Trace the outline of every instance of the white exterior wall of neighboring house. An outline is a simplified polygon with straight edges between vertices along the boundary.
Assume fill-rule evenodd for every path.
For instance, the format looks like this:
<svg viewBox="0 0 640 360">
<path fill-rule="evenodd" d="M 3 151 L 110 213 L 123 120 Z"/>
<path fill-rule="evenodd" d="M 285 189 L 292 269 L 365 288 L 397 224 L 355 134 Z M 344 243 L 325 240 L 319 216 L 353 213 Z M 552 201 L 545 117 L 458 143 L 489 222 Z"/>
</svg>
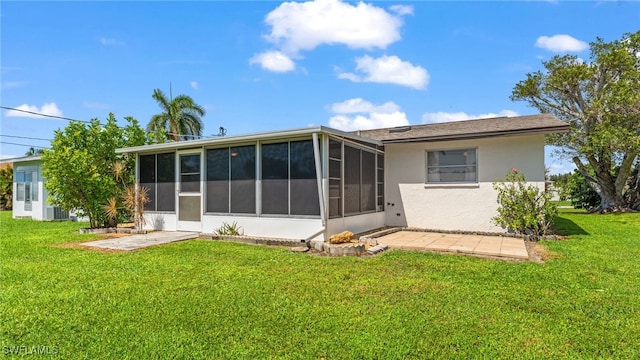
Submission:
<svg viewBox="0 0 640 360">
<path fill-rule="evenodd" d="M 505 230 L 491 223 L 491 218 L 497 214 L 497 194 L 492 185 L 495 180 L 504 178 L 508 171 L 515 167 L 524 174 L 528 182 L 533 183 L 544 190 L 544 135 L 520 135 L 468 140 L 390 144 L 385 146 L 386 198 L 386 224 L 392 226 L 406 226 L 426 229 L 501 232 Z M 426 151 L 464 149 L 477 148 L 477 182 L 457 184 L 426 184 Z"/>
<path fill-rule="evenodd" d="M 46 219 L 46 205 L 47 195 L 43 185 L 42 166 L 41 160 L 27 160 L 14 163 L 13 202 L 13 217 L 16 218 L 28 217 L 37 220 L 42 220 Z M 23 181 L 23 175 L 17 176 L 19 174 L 27 174 L 30 178 L 28 182 Z"/>
<path fill-rule="evenodd" d="M 12 159 L 14 175 L 13 180 L 13 207 L 12 214 L 13 218 L 31 218 L 35 220 L 62 220 L 69 219 L 70 215 L 75 217 L 75 213 L 63 211 L 59 208 L 52 205 L 48 202 L 48 194 L 44 185 L 46 180 L 44 178 L 42 172 L 42 160 L 38 157 L 26 157 L 24 158 Z M 30 193 L 27 194 L 26 188 L 30 188 Z M 83 221 L 87 221 L 87 219 L 79 219 Z"/>
</svg>

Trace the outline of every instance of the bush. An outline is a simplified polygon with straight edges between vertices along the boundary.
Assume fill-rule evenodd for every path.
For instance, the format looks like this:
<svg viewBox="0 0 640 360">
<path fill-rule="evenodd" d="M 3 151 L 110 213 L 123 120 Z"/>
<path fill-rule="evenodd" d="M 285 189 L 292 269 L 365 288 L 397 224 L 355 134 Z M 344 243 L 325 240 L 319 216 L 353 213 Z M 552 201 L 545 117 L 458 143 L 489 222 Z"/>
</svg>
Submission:
<svg viewBox="0 0 640 360">
<path fill-rule="evenodd" d="M 534 185 L 527 183 L 524 175 L 514 168 L 506 174 L 505 181 L 497 181 L 493 183 L 494 189 L 498 191 L 498 215 L 491 219 L 495 224 L 518 234 L 528 235 L 531 240 L 537 240 L 541 237 L 547 234 L 551 226 L 553 219 L 557 213 L 557 207 L 551 200 L 551 193 L 543 190 Z"/>
<path fill-rule="evenodd" d="M 238 226 L 236 222 L 229 224 L 225 222 L 223 222 L 223 223 L 218 229 L 214 230 L 215 234 L 220 235 L 234 236 L 243 235 L 242 228 L 243 227 Z"/>
<path fill-rule="evenodd" d="M 572 205 L 576 208 L 591 209 L 599 206 L 601 202 L 600 196 L 598 194 L 587 182 L 586 178 L 577 170 L 575 170 L 570 176 L 567 183 L 568 190 Z"/>
</svg>

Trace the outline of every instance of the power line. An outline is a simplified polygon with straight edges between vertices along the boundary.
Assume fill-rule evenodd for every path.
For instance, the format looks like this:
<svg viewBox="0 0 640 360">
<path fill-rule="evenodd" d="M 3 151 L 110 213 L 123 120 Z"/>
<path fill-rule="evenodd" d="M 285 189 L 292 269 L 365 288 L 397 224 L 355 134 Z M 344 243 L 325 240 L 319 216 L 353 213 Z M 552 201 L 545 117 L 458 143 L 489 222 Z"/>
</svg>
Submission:
<svg viewBox="0 0 640 360">
<path fill-rule="evenodd" d="M 75 121 L 87 123 L 91 123 L 91 121 L 81 120 L 64 117 L 40 113 L 11 107 L 0 106 L 1 109 L 9 110 L 27 113 L 40 116 L 70 121 Z M 177 135 L 181 137 L 205 138 L 207 136 L 201 136 L 190 134 L 183 134 L 167 133 L 170 135 Z M 216 135 L 210 135 L 215 136 L 221 137 L 226 135 L 226 130 L 224 127 L 220 127 L 220 132 Z M 23 139 L 41 140 L 52 141 L 47 139 L 39 139 L 23 137 L 25 138 Z M 153 132 L 145 132 L 149 134 Z M 11 137 L 11 136 L 5 135 L 3 136 Z M 121 129 L 123 127 L 117 126 Z M 14 136 L 13 137 L 19 138 L 20 137 Z"/>
<path fill-rule="evenodd" d="M 35 148 L 50 149 L 47 147 L 37 146 L 25 144 L 16 143 L 0 141 L 1 144 L 13 145 L 20 146 L 31 147 Z"/>
<path fill-rule="evenodd" d="M 53 141 L 50 139 L 39 138 L 29 137 L 25 137 L 21 136 L 11 135 L 0 134 L 0 136 L 12 138 L 26 139 L 31 140 L 50 141 L 48 142 Z"/>
<path fill-rule="evenodd" d="M 77 121 L 87 123 L 91 123 L 90 121 L 74 119 L 60 116 L 46 114 L 25 110 L 21 109 L 2 106 L 0 106 L 0 108 L 7 110 L 16 111 L 35 115 L 52 118 L 65 120 L 70 121 Z"/>
</svg>

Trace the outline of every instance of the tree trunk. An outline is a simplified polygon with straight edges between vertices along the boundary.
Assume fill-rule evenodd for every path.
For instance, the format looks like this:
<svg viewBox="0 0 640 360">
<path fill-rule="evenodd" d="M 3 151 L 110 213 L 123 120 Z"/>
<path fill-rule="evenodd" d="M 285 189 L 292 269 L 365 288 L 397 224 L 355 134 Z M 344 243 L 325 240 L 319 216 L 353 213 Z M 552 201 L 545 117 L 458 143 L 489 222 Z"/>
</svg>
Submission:
<svg viewBox="0 0 640 360">
<path fill-rule="evenodd" d="M 604 213 L 605 212 L 615 212 L 628 210 L 629 208 L 624 199 L 621 192 L 617 191 L 616 183 L 615 179 L 612 175 L 610 170 L 606 170 L 609 166 L 593 159 L 589 159 L 590 164 L 594 170 L 595 174 L 595 178 L 591 175 L 586 167 L 578 157 L 574 157 L 573 160 L 581 174 L 584 176 L 588 183 L 600 197 L 601 201 L 600 206 L 592 211 Z"/>
</svg>

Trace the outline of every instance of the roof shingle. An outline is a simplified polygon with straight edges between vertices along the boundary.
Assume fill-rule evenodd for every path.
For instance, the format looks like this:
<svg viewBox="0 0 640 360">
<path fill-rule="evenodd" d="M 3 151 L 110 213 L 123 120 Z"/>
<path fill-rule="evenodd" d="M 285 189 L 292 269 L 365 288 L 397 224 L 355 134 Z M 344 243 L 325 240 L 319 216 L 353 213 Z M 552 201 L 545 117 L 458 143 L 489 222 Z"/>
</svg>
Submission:
<svg viewBox="0 0 640 360">
<path fill-rule="evenodd" d="M 500 117 L 420 125 L 410 125 L 401 127 L 356 131 L 355 133 L 363 137 L 378 140 L 387 143 L 429 141 L 454 140 L 469 139 L 508 135 L 531 134 L 543 134 L 565 132 L 569 131 L 569 125 L 549 114 L 532 115 L 511 117 Z"/>
</svg>

